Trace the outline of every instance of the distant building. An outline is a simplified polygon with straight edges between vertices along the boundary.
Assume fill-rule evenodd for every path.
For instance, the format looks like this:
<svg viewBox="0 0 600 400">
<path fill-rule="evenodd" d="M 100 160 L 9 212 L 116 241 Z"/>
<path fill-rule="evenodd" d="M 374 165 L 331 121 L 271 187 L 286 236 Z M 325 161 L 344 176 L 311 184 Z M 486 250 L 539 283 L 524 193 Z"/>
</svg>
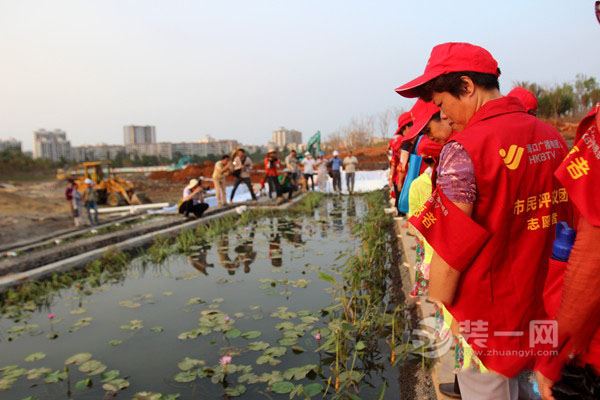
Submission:
<svg viewBox="0 0 600 400">
<path fill-rule="evenodd" d="M 178 143 L 172 143 L 172 151 L 173 155 L 206 157 L 208 154 L 208 147 L 207 143 L 197 142 L 182 142 Z"/>
<path fill-rule="evenodd" d="M 55 161 L 59 161 L 62 159 L 66 160 L 70 159 L 71 144 L 66 137 L 66 132 L 58 129 L 51 131 L 47 131 L 44 129 L 40 129 L 34 132 L 33 154 L 34 158 L 43 158 Z"/>
<path fill-rule="evenodd" d="M 6 150 L 12 150 L 20 152 L 22 152 L 22 143 L 13 138 L 6 140 L 0 140 L 0 152 Z"/>
<path fill-rule="evenodd" d="M 127 126 L 124 126 L 124 146 L 135 144 L 152 144 L 156 143 L 156 131 L 154 126 L 144 126 L 131 125 Z"/>
<path fill-rule="evenodd" d="M 117 155 L 125 152 L 125 146 L 119 145 L 114 145 L 101 144 L 97 145 L 88 145 L 72 147 L 71 150 L 71 159 L 78 162 L 88 161 L 111 160 L 116 159 Z"/>
<path fill-rule="evenodd" d="M 238 148 L 241 147 L 239 142 L 236 140 L 217 140 L 212 137 L 208 135 L 201 139 L 199 143 L 205 143 L 207 146 L 207 155 L 217 155 L 230 154 Z"/>
<path fill-rule="evenodd" d="M 295 130 L 289 130 L 281 126 L 278 130 L 273 131 L 272 137 L 272 141 L 279 149 L 283 149 L 287 148 L 291 144 L 300 145 L 302 142 L 302 132 Z"/>
<path fill-rule="evenodd" d="M 173 144 L 166 142 L 162 142 L 158 143 L 138 144 L 130 144 L 125 146 L 125 151 L 130 157 L 135 155 L 142 156 L 154 156 L 164 158 L 171 160 L 173 157 Z"/>
</svg>

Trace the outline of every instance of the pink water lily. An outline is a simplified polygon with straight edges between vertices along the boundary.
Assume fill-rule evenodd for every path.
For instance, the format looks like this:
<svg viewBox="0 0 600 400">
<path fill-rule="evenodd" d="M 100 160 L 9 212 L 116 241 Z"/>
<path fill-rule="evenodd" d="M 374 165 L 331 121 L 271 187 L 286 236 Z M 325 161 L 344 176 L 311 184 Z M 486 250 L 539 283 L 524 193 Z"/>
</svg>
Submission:
<svg viewBox="0 0 600 400">
<path fill-rule="evenodd" d="M 221 366 L 226 366 L 232 362 L 232 357 L 229 355 L 225 355 L 220 358 L 219 362 Z"/>
<path fill-rule="evenodd" d="M 321 340 L 321 336 L 320 332 L 318 332 L 315 334 L 314 335 L 315 340 L 319 341 Z"/>
<path fill-rule="evenodd" d="M 50 313 L 47 315 L 48 319 L 53 320 L 56 316 L 56 314 L 52 313 Z"/>
</svg>

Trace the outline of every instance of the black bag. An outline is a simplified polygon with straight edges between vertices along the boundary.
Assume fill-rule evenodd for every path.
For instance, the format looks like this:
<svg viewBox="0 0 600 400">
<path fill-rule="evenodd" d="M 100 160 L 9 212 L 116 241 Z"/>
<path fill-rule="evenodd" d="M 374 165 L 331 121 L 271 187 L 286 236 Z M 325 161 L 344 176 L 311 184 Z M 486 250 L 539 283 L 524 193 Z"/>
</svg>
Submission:
<svg viewBox="0 0 600 400">
<path fill-rule="evenodd" d="M 235 169 L 234 171 L 233 169 L 232 175 L 237 178 L 240 179 L 241 177 L 242 169 Z"/>
<path fill-rule="evenodd" d="M 556 382 L 551 390 L 556 400 L 595 400 L 600 399 L 600 377 L 596 376 L 590 365 L 583 367 L 573 364 L 569 364 L 564 367 L 560 381 Z"/>
</svg>

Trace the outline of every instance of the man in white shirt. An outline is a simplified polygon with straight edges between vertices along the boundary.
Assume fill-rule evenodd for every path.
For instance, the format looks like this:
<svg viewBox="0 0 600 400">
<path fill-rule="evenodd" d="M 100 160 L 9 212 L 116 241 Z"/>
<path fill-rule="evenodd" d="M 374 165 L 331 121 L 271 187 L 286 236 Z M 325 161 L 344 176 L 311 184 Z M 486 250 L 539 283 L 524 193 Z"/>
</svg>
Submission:
<svg viewBox="0 0 600 400">
<path fill-rule="evenodd" d="M 314 191 L 314 179 L 315 169 L 314 171 L 315 164 L 315 160 L 310 152 L 306 152 L 305 157 L 302 161 L 303 169 L 303 174 L 305 179 L 307 191 L 308 189 L 308 182 L 310 178 L 311 184 L 311 190 Z"/>
<path fill-rule="evenodd" d="M 354 189 L 355 179 L 356 166 L 358 165 L 358 159 L 354 156 L 352 151 L 350 151 L 348 156 L 344 158 L 343 163 L 344 170 L 346 173 L 346 183 L 349 194 L 353 194 Z"/>
</svg>

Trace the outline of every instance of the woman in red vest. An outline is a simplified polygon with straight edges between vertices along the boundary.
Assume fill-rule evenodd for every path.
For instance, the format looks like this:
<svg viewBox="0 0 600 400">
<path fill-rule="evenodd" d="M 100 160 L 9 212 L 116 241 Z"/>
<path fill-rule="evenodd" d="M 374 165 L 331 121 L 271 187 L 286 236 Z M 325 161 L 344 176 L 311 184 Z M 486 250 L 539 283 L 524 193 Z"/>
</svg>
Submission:
<svg viewBox="0 0 600 400">
<path fill-rule="evenodd" d="M 569 398 L 593 398 L 590 389 L 594 389 L 597 397 L 600 390 L 599 378 L 600 374 L 600 258 L 600 197 L 597 192 L 600 181 L 600 103 L 578 125 L 575 145 L 558 169 L 555 174 L 558 179 L 565 187 L 576 211 L 576 228 L 577 234 L 568 261 L 557 319 L 560 351 L 557 355 L 540 360 L 538 367 L 538 380 L 543 400 Z M 552 384 L 560 378 L 562 368 L 574 355 L 578 356 L 574 365 L 569 365 L 562 381 Z M 566 397 L 565 393 L 576 393 L 575 397 Z"/>
<path fill-rule="evenodd" d="M 394 192 L 395 203 L 394 207 L 397 208 L 397 204 L 399 196 L 401 183 L 400 176 L 403 175 L 400 164 L 400 154 L 403 135 L 412 125 L 412 118 L 410 112 L 403 112 L 398 118 L 398 127 L 393 137 L 390 141 L 390 148 L 391 152 L 390 167 L 389 186 Z"/>
<path fill-rule="evenodd" d="M 460 370 L 458 377 L 463 399 L 518 399 L 518 377 L 521 372 L 533 368 L 535 352 L 540 344 L 531 332 L 538 320 L 545 319 L 542 292 L 556 224 L 568 199 L 565 190 L 558 185 L 552 174 L 566 154 L 566 145 L 557 130 L 528 114 L 518 99 L 501 96 L 498 79 L 500 72 L 497 62 L 486 49 L 467 43 L 444 43 L 433 48 L 423 74 L 395 90 L 401 95 L 431 101 L 442 110 L 442 118 L 447 119 L 457 132 L 443 148 L 440 158 L 436 189 L 426 207 L 410 220 L 435 250 L 431 264 L 429 293 L 431 298 L 442 302 L 460 325 L 460 332 L 488 372 L 484 373 L 477 370 Z"/>
</svg>

